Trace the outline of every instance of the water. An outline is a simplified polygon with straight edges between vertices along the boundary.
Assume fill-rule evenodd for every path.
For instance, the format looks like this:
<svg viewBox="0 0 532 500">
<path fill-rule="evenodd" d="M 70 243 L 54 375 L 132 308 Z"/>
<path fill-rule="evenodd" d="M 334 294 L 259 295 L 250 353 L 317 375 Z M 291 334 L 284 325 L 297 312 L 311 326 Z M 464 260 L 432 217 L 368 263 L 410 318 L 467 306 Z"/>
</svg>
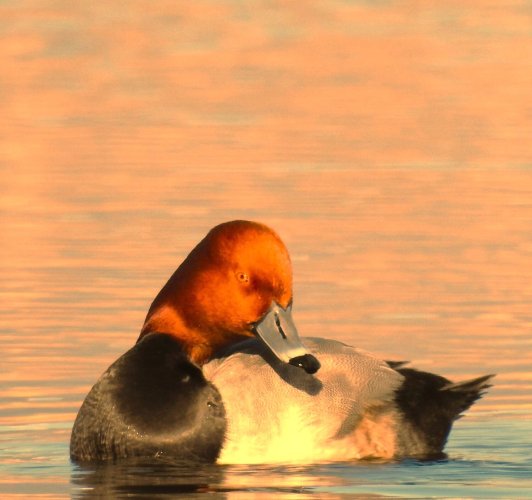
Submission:
<svg viewBox="0 0 532 500">
<path fill-rule="evenodd" d="M 318 498 L 376 497 L 530 498 L 532 414 L 532 152 L 530 110 L 532 80 L 529 6 L 525 2 L 411 3 L 333 1 L 313 4 L 254 2 L 129 2 L 126 8 L 105 3 L 1 1 L 0 232 L 0 497 L 6 498 L 126 495 L 153 497 L 188 492 L 189 496 Z M 495 387 L 456 424 L 447 447 L 448 460 L 436 462 L 403 461 L 287 466 L 182 468 L 176 465 L 131 463 L 113 467 L 79 468 L 68 461 L 69 431 L 82 399 L 103 370 L 134 343 L 151 299 L 189 250 L 214 224 L 236 218 L 256 219 L 274 227 L 284 239 L 293 257 L 295 285 L 294 316 L 302 335 L 332 337 L 375 352 L 388 359 L 409 359 L 415 366 L 459 380 L 496 371 Z"/>
</svg>

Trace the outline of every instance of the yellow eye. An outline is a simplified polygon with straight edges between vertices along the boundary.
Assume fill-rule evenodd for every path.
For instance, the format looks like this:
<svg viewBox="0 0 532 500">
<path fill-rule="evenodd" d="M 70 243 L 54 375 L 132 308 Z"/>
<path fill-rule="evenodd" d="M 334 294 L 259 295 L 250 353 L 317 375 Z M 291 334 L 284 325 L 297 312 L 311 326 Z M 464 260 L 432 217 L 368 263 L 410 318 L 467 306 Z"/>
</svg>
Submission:
<svg viewBox="0 0 532 500">
<path fill-rule="evenodd" d="M 249 283 L 249 276 L 247 273 L 243 272 L 237 272 L 237 274 L 236 274 L 239 281 L 243 283 Z"/>
</svg>

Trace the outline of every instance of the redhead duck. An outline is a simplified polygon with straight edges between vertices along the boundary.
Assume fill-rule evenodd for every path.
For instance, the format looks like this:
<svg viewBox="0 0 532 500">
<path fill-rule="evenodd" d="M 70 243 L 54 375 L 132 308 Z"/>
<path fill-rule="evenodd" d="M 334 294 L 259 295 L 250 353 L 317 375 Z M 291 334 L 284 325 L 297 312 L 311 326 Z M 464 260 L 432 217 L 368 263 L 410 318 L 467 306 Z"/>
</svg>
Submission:
<svg viewBox="0 0 532 500">
<path fill-rule="evenodd" d="M 441 455 L 453 422 L 489 387 L 492 374 L 456 384 L 440 376 L 404 367 L 404 363 L 384 361 L 369 353 L 333 340 L 299 337 L 292 318 L 292 274 L 289 253 L 278 235 L 264 224 L 234 220 L 214 227 L 186 258 L 152 302 L 136 344 L 109 367 L 89 392 L 79 411 L 73 427 L 70 446 L 71 459 L 78 462 L 110 461 L 129 457 L 163 457 L 177 460 L 228 463 L 302 463 L 370 458 L 431 457 Z"/>
</svg>

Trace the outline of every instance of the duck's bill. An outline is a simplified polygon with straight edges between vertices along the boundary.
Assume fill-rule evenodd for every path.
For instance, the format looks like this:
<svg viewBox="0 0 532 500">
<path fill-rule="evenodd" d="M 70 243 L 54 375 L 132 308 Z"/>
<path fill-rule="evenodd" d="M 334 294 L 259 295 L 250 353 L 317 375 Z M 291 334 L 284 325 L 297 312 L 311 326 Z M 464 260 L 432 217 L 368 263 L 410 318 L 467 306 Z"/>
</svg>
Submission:
<svg viewBox="0 0 532 500">
<path fill-rule="evenodd" d="M 292 318 L 290 305 L 285 309 L 275 302 L 273 302 L 269 309 L 259 322 L 254 325 L 254 331 L 278 358 L 282 361 L 301 368 L 311 374 L 317 372 L 321 365 L 315 356 L 309 353 L 300 340 L 298 333 Z"/>
</svg>

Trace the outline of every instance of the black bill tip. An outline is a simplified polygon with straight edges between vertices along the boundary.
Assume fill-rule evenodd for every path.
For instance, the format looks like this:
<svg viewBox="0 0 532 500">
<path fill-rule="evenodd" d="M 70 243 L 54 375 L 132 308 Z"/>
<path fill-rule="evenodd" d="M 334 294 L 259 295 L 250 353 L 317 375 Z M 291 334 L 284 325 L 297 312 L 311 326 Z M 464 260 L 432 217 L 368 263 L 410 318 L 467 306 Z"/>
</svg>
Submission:
<svg viewBox="0 0 532 500">
<path fill-rule="evenodd" d="M 306 373 L 313 374 L 317 372 L 320 369 L 321 365 L 317 358 L 309 353 L 304 355 L 298 356 L 290 359 L 289 364 L 303 369 Z"/>
</svg>

